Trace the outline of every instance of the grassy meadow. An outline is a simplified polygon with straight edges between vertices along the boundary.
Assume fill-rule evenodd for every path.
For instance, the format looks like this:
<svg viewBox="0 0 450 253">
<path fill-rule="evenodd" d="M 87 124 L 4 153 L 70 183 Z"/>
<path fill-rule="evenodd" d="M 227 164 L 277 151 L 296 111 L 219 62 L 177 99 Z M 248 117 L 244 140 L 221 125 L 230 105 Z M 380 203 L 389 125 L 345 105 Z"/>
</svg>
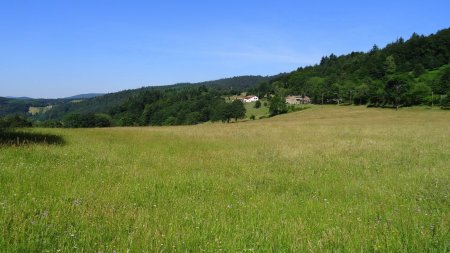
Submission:
<svg viewBox="0 0 450 253">
<path fill-rule="evenodd" d="M 448 252 L 450 248 L 450 111 L 422 109 L 424 108 L 394 110 L 347 106 L 317 106 L 310 109 L 267 119 L 227 124 L 218 123 L 193 126 L 89 129 L 31 129 L 26 131 L 61 136 L 64 144 L 1 145 L 0 150 L 0 252 L 220 252 L 328 252 Z"/>
<path fill-rule="evenodd" d="M 260 108 L 255 108 L 255 106 L 256 102 L 246 103 L 244 103 L 244 106 L 246 110 L 246 115 L 244 120 L 249 120 L 253 114 L 254 117 L 255 115 L 255 119 L 258 119 L 262 117 L 269 117 L 269 105 L 265 106 L 264 103 L 268 103 L 266 99 L 262 100 L 260 100 L 261 104 Z"/>
</svg>

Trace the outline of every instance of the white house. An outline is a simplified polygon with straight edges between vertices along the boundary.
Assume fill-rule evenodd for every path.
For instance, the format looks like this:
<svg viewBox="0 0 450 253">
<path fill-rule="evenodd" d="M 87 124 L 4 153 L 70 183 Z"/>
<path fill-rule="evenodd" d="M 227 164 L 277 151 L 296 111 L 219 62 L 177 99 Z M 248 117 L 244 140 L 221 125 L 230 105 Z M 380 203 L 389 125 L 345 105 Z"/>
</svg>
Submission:
<svg viewBox="0 0 450 253">
<path fill-rule="evenodd" d="M 242 101 L 245 103 L 255 102 L 259 100 L 259 98 L 258 97 L 254 95 L 252 95 L 244 97 Z"/>
</svg>

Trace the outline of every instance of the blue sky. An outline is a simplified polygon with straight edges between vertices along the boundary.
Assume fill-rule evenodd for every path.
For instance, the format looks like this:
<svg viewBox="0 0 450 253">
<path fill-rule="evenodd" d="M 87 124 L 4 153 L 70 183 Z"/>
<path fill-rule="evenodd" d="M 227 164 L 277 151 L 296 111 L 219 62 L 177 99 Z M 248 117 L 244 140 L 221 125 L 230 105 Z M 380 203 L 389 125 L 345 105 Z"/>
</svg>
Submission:
<svg viewBox="0 0 450 253">
<path fill-rule="evenodd" d="M 222 1 L 187 1 L 175 0 L 157 1 L 71 0 L 45 1 L 0 0 L 0 96 L 21 96 L 54 98 L 93 92 L 110 92 L 152 85 L 162 85 L 180 82 L 197 82 L 241 75 L 269 75 L 291 71 L 301 66 L 318 63 L 321 57 L 330 53 L 341 54 L 357 51 L 368 51 L 374 43 L 382 47 L 400 37 L 409 38 L 413 32 L 427 35 L 450 26 L 450 1 L 299 1 L 232 0 Z"/>
</svg>

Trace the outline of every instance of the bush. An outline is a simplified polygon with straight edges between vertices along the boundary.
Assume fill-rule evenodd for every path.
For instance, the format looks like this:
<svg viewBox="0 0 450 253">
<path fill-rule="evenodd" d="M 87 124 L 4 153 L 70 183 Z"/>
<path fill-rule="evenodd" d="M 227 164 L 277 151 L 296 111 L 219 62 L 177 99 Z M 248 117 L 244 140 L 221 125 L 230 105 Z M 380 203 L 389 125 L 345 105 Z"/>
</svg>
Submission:
<svg viewBox="0 0 450 253">
<path fill-rule="evenodd" d="M 290 105 L 289 107 L 288 105 L 288 111 L 291 112 L 301 111 L 306 109 L 310 108 L 310 106 L 306 106 L 298 107 L 294 105 Z"/>
<path fill-rule="evenodd" d="M 111 117 L 109 115 L 105 114 L 95 114 L 94 117 L 95 127 L 110 127 L 112 124 Z"/>
<path fill-rule="evenodd" d="M 63 126 L 62 122 L 55 120 L 48 120 L 46 121 L 38 122 L 34 124 L 36 127 L 51 128 L 58 128 L 63 127 Z"/>
<path fill-rule="evenodd" d="M 446 97 L 442 99 L 441 105 L 441 109 L 448 110 L 450 110 L 450 91 L 448 91 Z"/>
<path fill-rule="evenodd" d="M 73 113 L 68 115 L 64 118 L 63 125 L 64 127 L 73 128 L 79 128 L 100 127 L 110 127 L 112 124 L 110 116 L 105 114 L 99 114 L 89 113 L 83 114 L 77 113 Z"/>
<path fill-rule="evenodd" d="M 276 96 L 272 98 L 271 101 L 269 109 L 270 116 L 274 116 L 280 114 L 286 113 L 288 110 L 287 106 L 284 100 L 281 96 Z"/>
<path fill-rule="evenodd" d="M 16 115 L 12 116 L 8 116 L 0 119 L 0 128 L 16 128 L 27 127 L 31 127 L 32 125 L 31 121 L 28 120 L 25 116 L 19 115 Z"/>
</svg>

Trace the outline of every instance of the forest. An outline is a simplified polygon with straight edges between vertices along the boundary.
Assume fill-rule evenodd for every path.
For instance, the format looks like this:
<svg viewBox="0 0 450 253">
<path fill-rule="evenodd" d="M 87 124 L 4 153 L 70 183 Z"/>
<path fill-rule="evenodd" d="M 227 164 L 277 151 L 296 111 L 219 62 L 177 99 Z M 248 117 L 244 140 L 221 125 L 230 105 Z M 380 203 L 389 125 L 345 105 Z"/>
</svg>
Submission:
<svg viewBox="0 0 450 253">
<path fill-rule="evenodd" d="M 228 97 L 242 93 L 253 94 L 267 99 L 270 105 L 270 116 L 288 112 L 284 97 L 288 95 L 301 95 L 310 97 L 314 104 L 358 105 L 372 107 L 396 108 L 420 105 L 435 106 L 445 109 L 450 109 L 450 27 L 428 36 L 414 34 L 407 40 L 400 38 L 381 49 L 375 44 L 369 52 L 354 52 L 339 56 L 333 54 L 322 57 L 320 63 L 312 66 L 301 67 L 292 72 L 269 77 L 255 76 L 243 76 L 193 84 L 183 83 L 166 86 L 152 86 L 118 92 L 79 101 L 59 99 L 53 100 L 15 100 L 0 98 L 1 109 L 0 116 L 16 113 L 26 115 L 29 106 L 53 106 L 51 110 L 33 115 L 28 115 L 35 125 L 43 127 L 97 127 L 120 126 L 171 125 L 189 125 L 212 121 L 229 122 L 244 117 L 245 109 L 240 102 L 227 101 Z"/>
<path fill-rule="evenodd" d="M 450 29 L 445 29 L 429 36 L 419 35 L 415 33 L 407 40 L 400 38 L 381 49 L 376 45 L 368 52 L 353 52 L 347 55 L 337 56 L 333 54 L 323 57 L 318 65 L 304 67 L 285 75 L 280 76 L 269 82 L 263 82 L 249 90 L 261 97 L 276 94 L 282 97 L 291 94 L 298 94 L 310 96 L 314 104 L 349 104 L 399 108 L 404 106 L 421 105 L 439 105 L 443 108 L 448 108 L 448 100 L 450 88 Z"/>
</svg>

